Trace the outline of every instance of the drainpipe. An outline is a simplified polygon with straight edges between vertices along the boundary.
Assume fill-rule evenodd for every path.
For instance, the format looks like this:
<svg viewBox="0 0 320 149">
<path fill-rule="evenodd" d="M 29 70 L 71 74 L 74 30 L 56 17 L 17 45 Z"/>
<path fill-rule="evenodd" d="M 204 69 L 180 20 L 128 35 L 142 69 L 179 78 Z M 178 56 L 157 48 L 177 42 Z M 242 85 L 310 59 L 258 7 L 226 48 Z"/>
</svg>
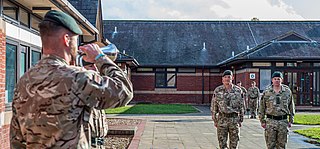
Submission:
<svg viewBox="0 0 320 149">
<path fill-rule="evenodd" d="M 200 103 L 204 104 L 204 67 L 202 64 L 202 102 Z"/>
</svg>

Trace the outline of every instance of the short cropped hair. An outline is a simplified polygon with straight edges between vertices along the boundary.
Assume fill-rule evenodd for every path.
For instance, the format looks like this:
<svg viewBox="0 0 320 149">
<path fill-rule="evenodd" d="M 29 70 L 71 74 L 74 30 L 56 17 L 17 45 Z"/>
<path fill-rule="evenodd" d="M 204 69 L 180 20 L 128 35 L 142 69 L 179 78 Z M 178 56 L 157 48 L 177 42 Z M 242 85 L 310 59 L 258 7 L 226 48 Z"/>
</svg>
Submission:
<svg viewBox="0 0 320 149">
<path fill-rule="evenodd" d="M 57 33 L 62 29 L 64 29 L 64 27 L 60 25 L 59 25 L 56 23 L 48 21 L 42 21 L 39 25 L 40 35 L 41 37 L 48 36 L 53 36 Z"/>
</svg>

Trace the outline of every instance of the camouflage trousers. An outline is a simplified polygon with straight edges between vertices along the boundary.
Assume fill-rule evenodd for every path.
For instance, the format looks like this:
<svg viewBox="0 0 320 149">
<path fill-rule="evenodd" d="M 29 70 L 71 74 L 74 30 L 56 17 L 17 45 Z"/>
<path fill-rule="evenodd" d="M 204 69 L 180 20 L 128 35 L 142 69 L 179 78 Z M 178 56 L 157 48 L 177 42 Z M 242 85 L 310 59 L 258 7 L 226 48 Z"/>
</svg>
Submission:
<svg viewBox="0 0 320 149">
<path fill-rule="evenodd" d="M 254 118 L 256 117 L 257 107 L 258 102 L 258 98 L 250 98 L 249 100 L 249 104 L 248 108 L 250 109 L 251 117 L 255 117 Z"/>
<path fill-rule="evenodd" d="M 228 148 L 227 145 L 228 136 L 229 136 L 229 149 L 237 149 L 238 147 L 240 132 L 240 128 L 238 122 L 239 122 L 239 118 L 237 117 L 230 117 L 232 118 L 223 117 L 219 116 L 218 121 L 217 133 L 219 144 L 220 149 L 226 149 Z"/>
<path fill-rule="evenodd" d="M 266 122 L 265 136 L 266 144 L 268 149 L 284 149 L 286 148 L 288 132 L 289 132 L 288 127 L 288 121 L 286 120 L 276 120 L 270 119 L 268 118 Z"/>
</svg>

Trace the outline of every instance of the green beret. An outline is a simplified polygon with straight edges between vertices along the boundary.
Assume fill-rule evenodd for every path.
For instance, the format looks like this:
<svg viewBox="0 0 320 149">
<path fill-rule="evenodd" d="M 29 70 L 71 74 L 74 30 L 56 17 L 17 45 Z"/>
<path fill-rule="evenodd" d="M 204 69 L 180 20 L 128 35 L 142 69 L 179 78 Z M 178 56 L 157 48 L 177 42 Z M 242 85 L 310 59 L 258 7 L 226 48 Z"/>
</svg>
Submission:
<svg viewBox="0 0 320 149">
<path fill-rule="evenodd" d="M 272 74 L 272 78 L 277 77 L 279 77 L 283 79 L 283 75 L 280 71 L 276 71 Z"/>
<path fill-rule="evenodd" d="M 232 76 L 233 75 L 232 71 L 228 70 L 226 70 L 223 72 L 223 76 L 227 75 L 231 75 Z"/>
<path fill-rule="evenodd" d="M 69 30 L 78 35 L 82 35 L 82 32 L 78 25 L 74 19 L 74 18 L 67 14 L 61 11 L 53 10 L 49 10 L 44 17 L 43 21 L 48 21 L 52 22 L 57 23 L 57 24 L 62 26 Z"/>
</svg>

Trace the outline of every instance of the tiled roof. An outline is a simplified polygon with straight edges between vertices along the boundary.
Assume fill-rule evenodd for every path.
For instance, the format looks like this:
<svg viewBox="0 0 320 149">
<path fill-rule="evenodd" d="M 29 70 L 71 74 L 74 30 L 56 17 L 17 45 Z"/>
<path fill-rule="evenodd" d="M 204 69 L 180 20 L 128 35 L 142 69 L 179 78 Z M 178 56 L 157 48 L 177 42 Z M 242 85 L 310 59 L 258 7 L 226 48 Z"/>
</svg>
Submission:
<svg viewBox="0 0 320 149">
<path fill-rule="evenodd" d="M 286 44 L 278 43 L 273 43 L 269 48 L 274 50 L 278 48 L 291 48 L 295 53 L 288 53 L 284 50 L 280 55 L 284 56 L 292 54 L 298 55 L 297 51 L 303 51 L 307 48 L 311 48 L 309 52 L 320 49 L 318 46 L 312 47 L 311 40 L 320 42 L 320 21 L 163 21 L 121 20 L 104 20 L 104 36 L 117 46 L 120 50 L 125 50 L 128 55 L 132 55 L 140 64 L 140 66 L 200 66 L 205 65 L 210 66 L 214 66 L 232 57 L 232 53 L 236 55 L 248 49 L 251 49 L 289 32 L 294 32 L 301 36 L 291 37 L 286 38 L 293 40 L 301 40 L 300 39 L 310 40 L 310 43 L 290 43 Z M 271 54 L 270 59 L 275 53 L 270 52 L 263 53 L 264 49 L 260 56 L 268 56 L 265 54 Z M 320 56 L 319 51 L 312 55 Z"/>
<path fill-rule="evenodd" d="M 98 7 L 99 1 L 97 0 L 68 0 L 82 15 L 86 17 L 90 23 L 96 27 L 97 27 L 96 24 L 97 19 Z"/>
</svg>

